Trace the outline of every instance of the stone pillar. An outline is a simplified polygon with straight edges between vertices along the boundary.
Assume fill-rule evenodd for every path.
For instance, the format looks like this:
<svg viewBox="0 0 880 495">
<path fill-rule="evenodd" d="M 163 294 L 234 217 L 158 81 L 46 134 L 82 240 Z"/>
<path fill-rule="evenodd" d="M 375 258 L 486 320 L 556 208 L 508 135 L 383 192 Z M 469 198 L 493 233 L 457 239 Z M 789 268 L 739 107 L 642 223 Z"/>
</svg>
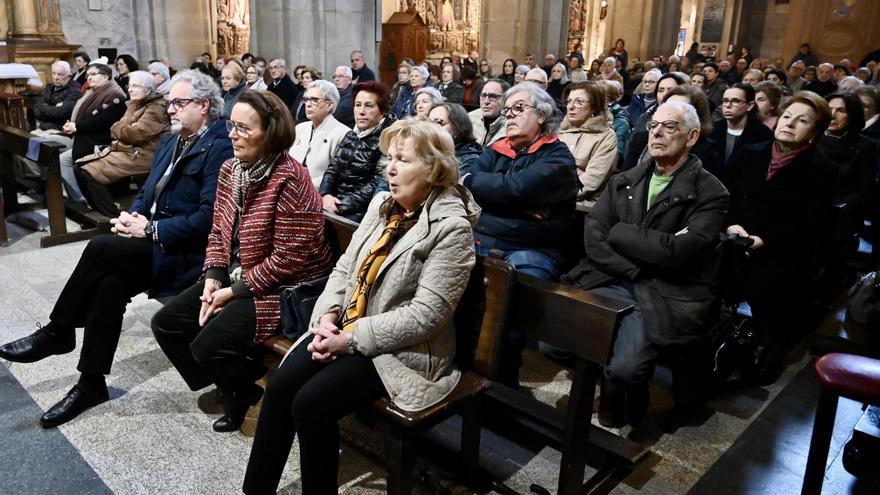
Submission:
<svg viewBox="0 0 880 495">
<path fill-rule="evenodd" d="M 61 16 L 58 0 L 12 0 L 4 2 L 4 8 L 0 10 L 3 18 L 0 23 L 7 25 L 5 52 L 0 51 L 0 62 L 14 62 L 32 65 L 37 71 L 44 83 L 51 79 L 51 64 L 58 59 L 72 62 L 72 54 L 78 47 L 67 43 L 61 28 Z"/>
<path fill-rule="evenodd" d="M 567 22 L 560 22 L 568 8 L 568 0 L 483 0 L 483 9 L 481 19 L 481 56 L 493 60 L 495 73 L 499 73 L 505 59 L 512 58 L 522 63 L 527 52 L 532 52 L 539 63 L 545 53 L 561 54 L 565 52 L 567 41 Z"/>
</svg>

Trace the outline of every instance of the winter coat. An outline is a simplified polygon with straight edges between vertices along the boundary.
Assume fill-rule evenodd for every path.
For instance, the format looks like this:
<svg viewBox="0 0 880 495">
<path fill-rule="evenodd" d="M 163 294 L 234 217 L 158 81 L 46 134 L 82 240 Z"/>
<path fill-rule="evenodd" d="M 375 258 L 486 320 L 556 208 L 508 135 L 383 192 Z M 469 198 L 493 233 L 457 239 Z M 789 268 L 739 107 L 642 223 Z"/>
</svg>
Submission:
<svg viewBox="0 0 880 495">
<path fill-rule="evenodd" d="M 335 119 L 332 115 L 328 115 L 318 127 L 313 129 L 313 123 L 309 121 L 298 124 L 295 129 L 295 141 L 290 150 L 290 155 L 301 164 L 307 167 L 313 184 L 318 190 L 330 162 L 335 155 L 339 145 L 351 129 Z"/>
<path fill-rule="evenodd" d="M 232 108 L 234 105 L 236 98 L 242 93 L 248 89 L 245 81 L 243 81 L 228 91 L 221 91 L 221 95 L 224 101 L 224 109 L 222 115 L 223 119 L 230 119 Z"/>
<path fill-rule="evenodd" d="M 273 93 L 281 99 L 287 108 L 291 108 L 294 104 L 298 94 L 304 89 L 293 81 L 286 73 L 280 80 L 268 84 L 267 90 Z"/>
<path fill-rule="evenodd" d="M 384 172 L 379 163 L 383 155 L 379 147 L 380 134 L 393 123 L 394 119 L 386 116 L 382 122 L 367 135 L 360 137 L 356 131 L 348 132 L 340 143 L 335 155 L 330 161 L 319 189 L 321 196 L 329 194 L 334 196 L 342 202 L 338 206 L 338 213 L 343 216 L 357 217 L 365 212 L 373 196 L 380 179 Z"/>
<path fill-rule="evenodd" d="M 446 102 L 462 104 L 464 96 L 464 87 L 458 81 L 451 81 L 448 83 L 441 83 L 437 87 Z"/>
<path fill-rule="evenodd" d="M 76 161 L 94 179 L 102 184 L 109 184 L 130 176 L 149 173 L 153 157 L 158 146 L 161 137 L 169 131 L 170 121 L 167 111 L 167 103 L 162 94 L 156 93 L 139 100 L 131 100 L 126 102 L 128 109 L 121 119 L 112 126 L 110 130 L 113 140 L 110 146 L 96 153 L 82 158 Z"/>
<path fill-rule="evenodd" d="M 415 115 L 415 92 L 411 86 L 408 84 L 401 87 L 397 98 L 394 102 L 389 112 L 390 115 L 395 119 L 402 119 L 410 116 Z M 426 84 L 424 87 L 430 86 Z"/>
<path fill-rule="evenodd" d="M 347 89 L 340 91 L 340 96 L 339 101 L 333 115 L 337 121 L 343 124 L 350 130 L 355 127 L 355 121 L 353 105 L 353 85 L 349 85 Z"/>
<path fill-rule="evenodd" d="M 626 144 L 632 131 L 632 122 L 628 114 L 618 103 L 614 103 L 609 107 L 613 117 L 612 126 L 615 132 L 617 139 L 617 160 L 618 168 L 623 161 Z"/>
<path fill-rule="evenodd" d="M 358 352 L 371 358 L 390 398 L 397 408 L 407 411 L 421 411 L 442 400 L 454 389 L 461 377 L 453 362 L 456 347 L 453 314 L 467 284 L 475 259 L 472 228 L 481 212 L 466 189 L 457 187 L 431 193 L 415 225 L 396 242 L 380 269 L 367 301 L 366 315 L 356 322 L 354 332 Z M 331 274 L 325 289 L 317 301 L 312 316 L 312 326 L 316 326 L 321 316 L 329 312 L 341 312 L 351 299 L 358 272 L 371 247 L 376 243 L 386 224 L 386 218 L 379 212 L 391 199 L 387 192 L 374 197 L 363 220 Z"/>
<path fill-rule="evenodd" d="M 482 109 L 478 108 L 468 113 L 468 115 L 473 127 L 473 133 L 477 143 L 485 147 L 487 147 L 496 142 L 506 137 L 506 119 L 499 115 L 487 128 L 483 116 Z"/>
<path fill-rule="evenodd" d="M 648 186 L 655 167 L 653 158 L 648 155 L 634 169 L 615 175 L 585 221 L 584 234 L 586 255 L 577 267 L 563 277 L 563 281 L 587 290 L 618 281 L 633 284 L 635 297 L 644 316 L 643 322 L 648 338 L 657 345 L 683 344 L 705 332 L 715 316 L 716 306 L 715 282 L 720 264 L 719 236 L 728 207 L 729 195 L 721 183 L 702 168 L 699 159 L 691 154 L 676 172 L 675 179 L 659 196 L 650 210 L 645 208 Z M 688 228 L 688 233 L 675 235 L 684 228 Z"/>
<path fill-rule="evenodd" d="M 845 207 L 838 214 L 838 226 L 848 233 L 860 232 L 871 205 L 871 195 L 874 188 L 875 168 L 878 158 L 877 145 L 865 136 L 857 134 L 839 138 L 825 134 L 817 140 L 816 146 L 817 160 L 825 166 L 833 168 L 836 172 L 836 184 L 833 201 L 836 205 L 845 203 Z"/>
<path fill-rule="evenodd" d="M 65 86 L 59 87 L 53 85 L 46 88 L 43 93 L 39 101 L 34 105 L 33 110 L 35 118 L 39 121 L 39 128 L 43 130 L 48 130 L 52 129 L 59 130 L 70 118 L 74 107 L 78 99 L 83 95 L 79 84 L 72 77 Z M 60 102 L 62 106 L 57 106 Z"/>
<path fill-rule="evenodd" d="M 482 210 L 481 218 L 475 229 L 478 233 L 524 248 L 559 248 L 567 245 L 578 188 L 577 170 L 574 159 L 567 145 L 560 141 L 556 135 L 542 137 L 523 150 L 514 150 L 507 139 L 497 142 L 484 152 L 471 168 L 463 183 L 471 191 Z M 531 213 L 537 210 L 547 211 L 547 218 L 537 218 Z"/>
<path fill-rule="evenodd" d="M 728 126 L 726 120 L 722 119 L 714 123 L 712 132 L 708 138 L 708 145 L 713 148 L 714 161 L 710 162 L 703 158 L 704 168 L 714 175 L 727 186 L 729 182 L 729 175 L 742 161 L 751 159 L 754 153 L 768 148 L 774 138 L 773 131 L 756 119 L 749 119 L 742 133 L 737 140 L 729 157 L 725 161 L 725 152 Z"/>
<path fill-rule="evenodd" d="M 240 213 L 233 198 L 231 166 L 233 160 L 227 160 L 221 168 L 217 182 L 217 191 L 211 230 L 208 240 L 204 269 L 208 274 L 212 270 L 218 270 L 227 275 L 232 262 L 232 239 L 237 226 L 242 278 L 232 286 L 236 294 L 249 290 L 253 297 L 256 313 L 255 343 L 261 342 L 277 332 L 280 324 L 280 287 L 314 280 L 327 274 L 332 266 L 332 256 L 325 235 L 321 201 L 306 170 L 286 153 L 282 153 L 267 178 L 249 187 Z"/>
<path fill-rule="evenodd" d="M 108 145 L 112 142 L 110 130 L 112 126 L 122 118 L 126 111 L 126 96 L 114 81 L 108 81 L 103 87 L 86 91 L 81 98 L 84 102 L 79 108 L 75 107 L 70 119 L 76 123 L 76 132 L 73 136 L 72 155 L 74 161 L 95 152 L 95 147 Z"/>
<path fill-rule="evenodd" d="M 608 115 L 603 114 L 591 117 L 578 127 L 572 126 L 567 116 L 563 119 L 559 133 L 559 139 L 568 146 L 574 158 L 581 187 L 577 195 L 578 206 L 591 208 L 602 192 L 617 163 L 617 139 Z"/>
<path fill-rule="evenodd" d="M 459 144 L 455 146 L 456 155 L 460 162 L 460 170 L 469 170 L 475 161 L 478 160 L 483 151 L 483 148 L 474 142 L 473 141 Z"/>
<path fill-rule="evenodd" d="M 193 284 L 201 273 L 207 240 L 211 228 L 218 172 L 223 162 L 233 156 L 232 147 L 224 122 L 218 118 L 189 150 L 179 158 L 165 186 L 157 198 L 155 194 L 156 185 L 171 164 L 172 156 L 177 145 L 178 133 L 163 137 L 155 154 L 150 174 L 129 210 L 157 222 L 159 242 L 153 244 L 152 273 L 149 294 L 151 298 L 174 295 Z M 151 206 L 156 203 L 155 214 L 150 214 Z"/>
</svg>

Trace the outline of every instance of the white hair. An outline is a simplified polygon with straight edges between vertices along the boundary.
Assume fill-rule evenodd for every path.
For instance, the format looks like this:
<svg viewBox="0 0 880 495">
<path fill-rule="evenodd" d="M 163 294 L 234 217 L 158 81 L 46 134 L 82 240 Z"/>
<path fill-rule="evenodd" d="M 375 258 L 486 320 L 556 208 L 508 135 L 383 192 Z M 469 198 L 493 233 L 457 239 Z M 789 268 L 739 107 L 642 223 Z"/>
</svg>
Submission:
<svg viewBox="0 0 880 495">
<path fill-rule="evenodd" d="M 433 87 L 427 86 L 423 87 L 416 91 L 414 97 L 417 97 L 421 94 L 426 94 L 430 96 L 434 105 L 440 104 L 444 101 L 443 97 L 439 91 Z"/>
<path fill-rule="evenodd" d="M 130 83 L 133 82 L 147 89 L 149 95 L 154 93 L 156 89 L 155 78 L 149 72 L 140 70 L 129 73 Z"/>
<path fill-rule="evenodd" d="M 272 59 L 271 58 L 270 63 L 277 60 L 281 65 L 281 66 L 285 68 L 287 67 L 285 59 L 280 57 L 276 57 Z"/>
<path fill-rule="evenodd" d="M 541 135 L 550 135 L 555 134 L 558 130 L 563 117 L 557 110 L 554 99 L 545 90 L 533 82 L 524 81 L 506 90 L 501 100 L 501 108 L 505 107 L 508 100 L 514 95 L 524 92 L 529 95 L 530 103 L 534 106 L 534 110 L 544 118 L 544 122 L 541 126 Z"/>
<path fill-rule="evenodd" d="M 841 91 L 852 91 L 858 87 L 864 84 L 862 80 L 857 77 L 853 76 L 844 76 L 838 83 L 838 89 Z"/>
<path fill-rule="evenodd" d="M 548 78 L 546 73 L 543 69 L 539 68 L 534 68 L 536 69 L 531 69 L 527 71 L 526 76 L 527 80 L 530 76 L 534 76 L 541 79 L 544 84 L 548 83 Z"/>
<path fill-rule="evenodd" d="M 411 71 L 417 71 L 421 74 L 423 78 L 427 79 L 429 76 L 429 72 L 425 67 L 418 65 L 413 67 L 412 67 Z"/>
<path fill-rule="evenodd" d="M 336 71 L 342 69 L 345 71 L 346 77 L 351 78 L 353 77 L 353 73 L 351 68 L 345 65 L 341 65 L 336 67 Z"/>
<path fill-rule="evenodd" d="M 526 74 L 530 71 L 530 67 L 527 65 L 523 64 L 516 66 L 515 72 L 518 73 Z"/>
<path fill-rule="evenodd" d="M 163 63 L 158 61 L 148 64 L 148 70 L 152 70 L 158 73 L 158 75 L 162 77 L 166 81 L 170 79 L 170 73 L 168 67 Z"/>
<path fill-rule="evenodd" d="M 676 109 L 681 111 L 684 122 L 682 122 L 688 131 L 701 129 L 701 123 L 696 110 L 691 104 L 679 101 L 671 101 L 661 104 L 658 108 L 668 107 Z"/>
<path fill-rule="evenodd" d="M 568 71 L 566 65 L 561 62 L 557 62 L 551 69 L 550 79 L 552 79 L 552 71 L 557 68 L 560 68 L 562 73 L 562 77 L 559 81 L 561 85 L 569 82 Z M 548 81 L 549 83 L 549 78 Z"/>
<path fill-rule="evenodd" d="M 333 102 L 334 106 L 338 104 L 340 96 L 338 90 L 334 84 L 324 80 L 315 80 L 308 85 L 308 89 L 315 88 L 319 89 L 323 97 Z"/>
<path fill-rule="evenodd" d="M 61 60 L 57 61 L 55 61 L 52 65 L 53 68 L 57 67 L 60 68 L 64 71 L 65 75 L 72 75 L 71 67 L 70 66 L 68 62 Z"/>
</svg>

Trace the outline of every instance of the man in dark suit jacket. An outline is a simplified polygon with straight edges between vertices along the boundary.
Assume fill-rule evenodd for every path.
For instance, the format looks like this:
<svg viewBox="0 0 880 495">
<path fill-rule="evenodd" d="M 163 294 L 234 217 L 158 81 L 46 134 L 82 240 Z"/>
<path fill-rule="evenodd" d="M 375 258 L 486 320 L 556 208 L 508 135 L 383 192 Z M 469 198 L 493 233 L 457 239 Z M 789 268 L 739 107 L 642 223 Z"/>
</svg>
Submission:
<svg viewBox="0 0 880 495">
<path fill-rule="evenodd" d="M 352 52 L 350 57 L 352 74 L 352 84 L 357 84 L 363 82 L 372 81 L 376 80 L 374 72 L 366 65 L 362 51 L 356 50 Z"/>
<path fill-rule="evenodd" d="M 218 87 L 208 75 L 193 70 L 180 72 L 173 77 L 168 109 L 173 133 L 163 138 L 153 160 L 151 173 L 129 211 L 112 220 L 112 234 L 97 236 L 90 241 L 55 304 L 48 323 L 33 334 L 0 347 L 0 357 L 16 362 L 30 363 L 55 354 L 71 352 L 75 347 L 75 328 L 84 327 L 85 331 L 78 369 L 81 373 L 79 381 L 62 400 L 48 410 L 40 419 L 41 426 L 48 428 L 65 423 L 87 409 L 109 399 L 104 376 L 109 373 L 121 331 L 126 306 L 133 296 L 146 290 L 151 298 L 174 295 L 195 282 L 200 274 L 212 221 L 216 182 L 221 164 L 232 156 L 232 149 L 225 123 L 220 117 L 224 106 Z"/>
<path fill-rule="evenodd" d="M 51 65 L 53 85 L 46 88 L 39 100 L 33 107 L 34 114 L 38 122 L 38 127 L 43 130 L 48 130 L 52 129 L 59 130 L 66 122 L 70 120 L 73 109 L 82 94 L 80 84 L 73 80 L 69 64 L 64 61 L 57 61 Z"/>
<path fill-rule="evenodd" d="M 294 106 L 302 88 L 301 86 L 293 82 L 287 73 L 286 66 L 286 61 L 282 58 L 276 58 L 271 60 L 269 67 L 273 82 L 268 85 L 268 90 L 280 98 L 291 111 L 292 115 L 295 110 Z"/>
<path fill-rule="evenodd" d="M 333 81 L 340 95 L 338 103 L 333 115 L 338 121 L 350 128 L 354 128 L 355 121 L 353 107 L 353 95 L 352 70 L 347 66 L 340 66 L 335 69 Z"/>
</svg>

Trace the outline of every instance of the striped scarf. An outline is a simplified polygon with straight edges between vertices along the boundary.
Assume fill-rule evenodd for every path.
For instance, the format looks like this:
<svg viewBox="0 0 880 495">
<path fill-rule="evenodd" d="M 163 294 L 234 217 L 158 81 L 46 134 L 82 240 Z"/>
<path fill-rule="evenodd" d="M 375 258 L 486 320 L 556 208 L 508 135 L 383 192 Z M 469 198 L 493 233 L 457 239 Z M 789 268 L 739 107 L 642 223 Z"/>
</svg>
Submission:
<svg viewBox="0 0 880 495">
<path fill-rule="evenodd" d="M 248 190 L 251 184 L 256 184 L 270 175 L 272 167 L 281 155 L 270 158 L 262 157 L 254 165 L 234 157 L 231 165 L 232 193 L 235 204 L 239 212 L 242 211 Z"/>
<path fill-rule="evenodd" d="M 389 211 L 386 225 L 380 237 L 370 249 L 357 274 L 356 287 L 346 308 L 341 326 L 344 332 L 353 333 L 356 321 L 361 317 L 365 316 L 369 292 L 375 282 L 380 269 L 394 245 L 417 221 L 422 208 L 421 206 L 411 212 L 405 213 L 401 207 L 395 203 Z"/>
</svg>

